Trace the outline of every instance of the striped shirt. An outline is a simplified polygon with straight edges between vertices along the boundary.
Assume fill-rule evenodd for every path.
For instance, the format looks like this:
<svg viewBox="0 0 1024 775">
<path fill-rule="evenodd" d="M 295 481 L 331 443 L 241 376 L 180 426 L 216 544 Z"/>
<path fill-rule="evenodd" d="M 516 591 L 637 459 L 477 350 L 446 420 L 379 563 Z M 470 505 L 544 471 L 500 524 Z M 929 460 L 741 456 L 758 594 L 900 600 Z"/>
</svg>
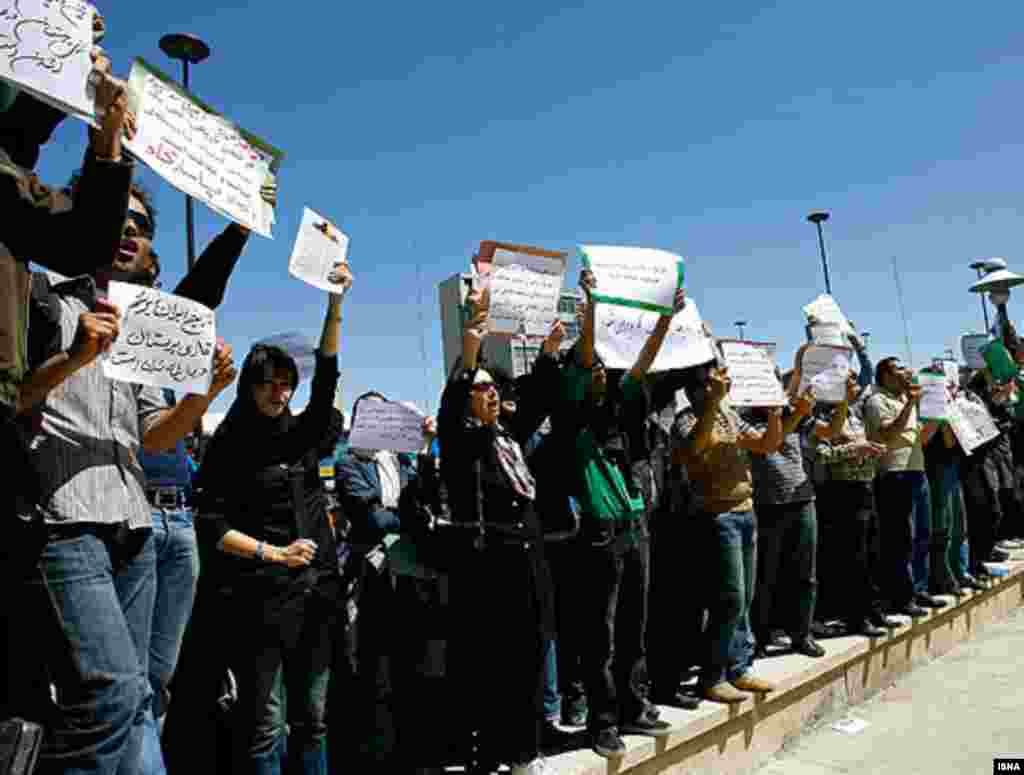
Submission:
<svg viewBox="0 0 1024 775">
<path fill-rule="evenodd" d="M 51 392 L 41 407 L 41 422 L 30 443 L 30 449 L 41 479 L 41 497 L 34 507 L 49 524 L 126 524 L 133 529 L 152 526 L 151 510 L 145 492 L 146 481 L 139 459 L 142 434 L 158 413 L 168 405 L 160 389 L 111 380 L 104 376 L 101 364 L 98 360 L 77 372 Z M 95 301 L 95 284 L 86 276 L 50 286 L 48 291 L 56 298 L 59 312 L 52 343 L 62 349 L 68 349 L 73 342 L 80 315 L 92 309 Z M 32 336 L 50 334 L 33 330 Z"/>
</svg>

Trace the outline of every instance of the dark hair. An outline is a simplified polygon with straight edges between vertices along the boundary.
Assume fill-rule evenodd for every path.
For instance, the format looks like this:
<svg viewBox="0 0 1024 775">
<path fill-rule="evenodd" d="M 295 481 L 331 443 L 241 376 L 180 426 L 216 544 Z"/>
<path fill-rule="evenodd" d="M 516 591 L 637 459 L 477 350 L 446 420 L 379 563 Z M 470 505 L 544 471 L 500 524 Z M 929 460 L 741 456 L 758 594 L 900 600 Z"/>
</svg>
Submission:
<svg viewBox="0 0 1024 775">
<path fill-rule="evenodd" d="M 352 422 L 354 426 L 358 410 L 358 405 L 362 400 L 370 398 L 376 398 L 383 401 L 389 400 L 382 394 L 376 391 L 369 391 L 358 396 L 353 404 L 352 413 Z"/>
<path fill-rule="evenodd" d="M 243 364 L 242 372 L 253 385 L 262 384 L 272 379 L 275 372 L 280 371 L 286 371 L 289 375 L 289 380 L 293 391 L 297 388 L 299 381 L 299 373 L 294 360 L 286 351 L 276 346 L 261 344 L 257 344 L 252 347 Z M 258 369 L 262 371 L 258 376 L 254 371 Z"/>
<path fill-rule="evenodd" d="M 892 364 L 899 362 L 899 358 L 896 356 L 888 356 L 879 361 L 875 369 L 875 383 L 881 387 L 883 375 L 892 371 Z"/>
<path fill-rule="evenodd" d="M 145 187 L 139 183 L 133 181 L 130 186 L 130 194 L 139 200 L 145 208 L 151 223 L 155 235 L 157 227 L 157 217 L 158 211 L 155 206 L 153 194 Z M 68 195 L 74 197 L 81 181 L 82 172 L 80 169 L 74 171 L 62 192 Z"/>
</svg>

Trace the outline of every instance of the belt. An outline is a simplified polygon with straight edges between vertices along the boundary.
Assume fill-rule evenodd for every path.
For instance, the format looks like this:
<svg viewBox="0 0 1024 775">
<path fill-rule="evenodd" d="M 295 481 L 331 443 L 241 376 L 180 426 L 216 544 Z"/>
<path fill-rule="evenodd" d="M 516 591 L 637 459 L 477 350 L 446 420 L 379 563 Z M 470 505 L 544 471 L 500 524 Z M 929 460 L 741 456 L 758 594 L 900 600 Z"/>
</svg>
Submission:
<svg viewBox="0 0 1024 775">
<path fill-rule="evenodd" d="M 149 487 L 146 491 L 148 499 L 151 505 L 157 508 L 172 510 L 178 510 L 186 508 L 189 504 L 186 495 L 184 487 L 178 486 L 171 486 L 169 487 Z"/>
</svg>

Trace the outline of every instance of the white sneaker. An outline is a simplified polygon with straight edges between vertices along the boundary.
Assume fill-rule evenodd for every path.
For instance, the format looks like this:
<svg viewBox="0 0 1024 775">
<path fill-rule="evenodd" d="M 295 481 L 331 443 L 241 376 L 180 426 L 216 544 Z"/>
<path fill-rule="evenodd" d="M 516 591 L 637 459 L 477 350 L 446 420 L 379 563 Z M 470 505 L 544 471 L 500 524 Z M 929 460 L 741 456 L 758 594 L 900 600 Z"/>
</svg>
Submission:
<svg viewBox="0 0 1024 775">
<path fill-rule="evenodd" d="M 511 767 L 510 775 L 554 775 L 554 770 L 548 766 L 544 757 L 538 757 L 528 763 L 515 765 Z"/>
</svg>

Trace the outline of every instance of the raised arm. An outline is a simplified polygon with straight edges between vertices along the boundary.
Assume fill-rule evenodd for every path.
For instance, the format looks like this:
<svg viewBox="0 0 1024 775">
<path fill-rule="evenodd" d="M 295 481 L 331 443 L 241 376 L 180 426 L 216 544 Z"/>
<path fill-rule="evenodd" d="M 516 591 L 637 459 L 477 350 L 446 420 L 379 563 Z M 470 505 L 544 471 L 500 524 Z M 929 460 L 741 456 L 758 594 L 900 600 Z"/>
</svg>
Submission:
<svg viewBox="0 0 1024 775">
<path fill-rule="evenodd" d="M 674 301 L 673 313 L 661 315 L 653 331 L 646 342 L 630 372 L 630 376 L 638 381 L 644 377 L 653 365 L 662 346 L 668 331 L 674 315 L 684 309 L 686 304 L 685 289 L 678 289 Z"/>
<path fill-rule="evenodd" d="M 739 429 L 738 438 L 738 446 L 752 453 L 762 455 L 769 455 L 775 453 L 781 448 L 785 435 L 783 428 L 782 411 L 781 407 L 770 410 L 766 427 L 764 431 L 758 431 L 746 423 Z"/>
<path fill-rule="evenodd" d="M 194 266 L 173 291 L 175 295 L 194 300 L 212 309 L 216 309 L 223 301 L 228 281 L 249 239 L 250 229 L 239 224 L 231 223 L 208 245 Z M 266 202 L 272 206 L 276 205 L 277 191 L 276 184 L 267 184 L 261 188 L 261 195 Z"/>
<path fill-rule="evenodd" d="M 713 369 L 709 374 L 707 383 L 704 388 L 704 398 L 702 410 L 696 414 L 696 423 L 673 452 L 673 462 L 685 464 L 688 459 L 699 457 L 711 448 L 715 442 L 713 433 L 720 406 L 729 390 L 728 379 L 722 369 Z"/>
<path fill-rule="evenodd" d="M 596 314 L 595 305 L 592 294 L 596 286 L 596 279 L 590 270 L 582 270 L 580 277 L 580 286 L 584 293 L 584 300 L 585 304 L 583 326 L 578 346 L 579 364 L 584 370 L 589 370 L 593 367 L 594 361 L 595 333 L 595 318 Z"/>
</svg>

